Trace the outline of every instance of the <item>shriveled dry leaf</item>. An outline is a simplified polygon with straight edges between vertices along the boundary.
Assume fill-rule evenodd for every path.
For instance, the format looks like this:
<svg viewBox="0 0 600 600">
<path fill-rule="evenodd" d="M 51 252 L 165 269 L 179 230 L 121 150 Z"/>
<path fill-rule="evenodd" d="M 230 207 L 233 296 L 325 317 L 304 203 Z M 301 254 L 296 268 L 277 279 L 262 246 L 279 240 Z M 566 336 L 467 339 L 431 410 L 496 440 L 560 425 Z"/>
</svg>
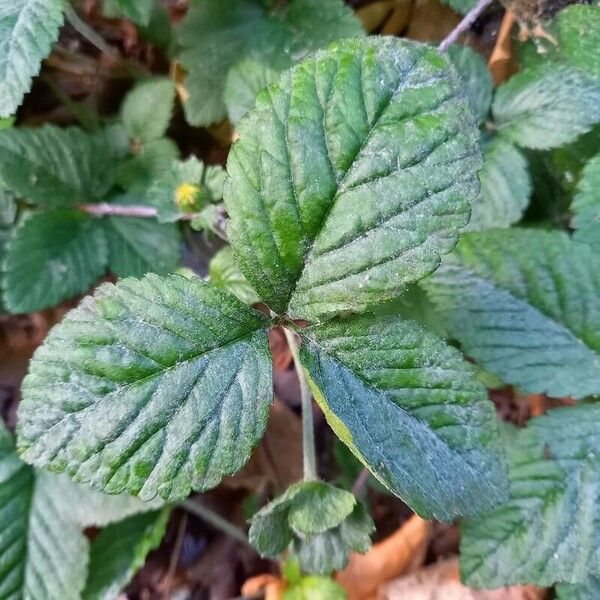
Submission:
<svg viewBox="0 0 600 600">
<path fill-rule="evenodd" d="M 370 551 L 363 555 L 357 554 L 351 555 L 348 566 L 336 575 L 336 579 L 347 591 L 349 600 L 370 600 L 376 597 L 377 589 L 386 582 L 420 567 L 424 559 L 430 532 L 430 523 L 414 515 L 399 528 L 394 534 L 374 545 Z"/>
<path fill-rule="evenodd" d="M 462 585 L 459 576 L 459 564 L 458 559 L 450 559 L 422 569 L 415 573 L 401 578 L 380 587 L 377 599 L 382 600 L 544 600 L 546 595 L 544 590 L 530 586 L 516 586 L 491 590 L 476 590 Z"/>
<path fill-rule="evenodd" d="M 516 63 L 514 55 L 514 48 L 511 33 L 513 27 L 516 19 L 514 13 L 510 10 L 506 10 L 499 29 L 494 48 L 488 62 L 488 66 L 492 74 L 494 82 L 496 86 L 505 81 L 508 77 L 516 72 Z"/>
<path fill-rule="evenodd" d="M 282 579 L 270 574 L 263 574 L 251 578 L 246 581 L 242 587 L 241 592 L 243 597 L 253 597 L 264 593 L 264 600 L 280 600 L 285 589 L 285 584 Z"/>
<path fill-rule="evenodd" d="M 429 42 L 438 42 L 448 35 L 460 21 L 460 16 L 455 13 L 450 7 L 443 5 L 437 0 L 415 0 L 407 33 L 408 38 L 420 41 Z"/>
<path fill-rule="evenodd" d="M 379 0 L 377 1 L 362 7 L 357 10 L 357 15 L 361 21 L 366 31 L 370 33 L 378 29 L 388 17 L 393 8 L 394 0 Z"/>
<path fill-rule="evenodd" d="M 393 10 L 387 19 L 381 31 L 382 35 L 398 35 L 405 29 L 408 24 L 412 8 L 413 0 L 396 0 L 394 4 Z"/>
</svg>

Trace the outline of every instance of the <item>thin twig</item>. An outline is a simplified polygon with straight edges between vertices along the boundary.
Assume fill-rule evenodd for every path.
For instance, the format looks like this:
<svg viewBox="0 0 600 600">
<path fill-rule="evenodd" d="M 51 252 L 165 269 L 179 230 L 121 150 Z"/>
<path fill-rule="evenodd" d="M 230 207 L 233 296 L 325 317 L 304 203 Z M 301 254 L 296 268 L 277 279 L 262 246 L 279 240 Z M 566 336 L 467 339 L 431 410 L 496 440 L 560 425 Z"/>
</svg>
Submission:
<svg viewBox="0 0 600 600">
<path fill-rule="evenodd" d="M 192 499 L 187 499 L 179 504 L 183 509 L 205 521 L 220 531 L 242 543 L 252 548 L 245 533 L 240 529 L 219 515 L 196 500 Z"/>
<path fill-rule="evenodd" d="M 154 218 L 158 218 L 158 210 L 154 207 L 142 205 L 122 205 L 102 203 L 96 204 L 81 204 L 76 207 L 80 210 L 89 214 L 100 217 L 103 216 L 118 216 L 131 217 Z M 183 219 L 193 219 L 197 214 L 186 214 L 181 217 Z"/>
<path fill-rule="evenodd" d="M 165 600 L 171 597 L 170 595 L 172 582 L 178 565 L 180 555 L 187 523 L 188 514 L 184 512 L 181 516 L 178 526 L 177 535 L 173 549 L 170 558 L 167 572 L 164 579 L 164 591 L 162 596 Z"/>
<path fill-rule="evenodd" d="M 67 20 L 74 29 L 85 39 L 102 53 L 112 56 L 119 56 L 118 50 L 110 45 L 94 30 L 84 21 L 79 16 L 73 8 L 68 3 L 66 6 L 65 13 Z"/>
<path fill-rule="evenodd" d="M 460 36 L 467 31 L 482 13 L 495 0 L 478 0 L 478 1 L 474 8 L 469 11 L 465 16 L 444 40 L 440 43 L 439 48 L 440 51 L 445 51 L 449 46 L 457 41 Z"/>
<path fill-rule="evenodd" d="M 312 396 L 310 392 L 299 356 L 298 345 L 296 339 L 295 334 L 286 327 L 283 328 L 292 355 L 295 368 L 299 381 L 300 386 L 302 410 L 303 440 L 303 458 L 304 480 L 309 481 L 318 479 L 316 464 L 316 456 L 314 434 L 314 427 L 312 407 Z"/>
<path fill-rule="evenodd" d="M 368 480 L 370 473 L 367 468 L 363 468 L 357 477 L 352 487 L 351 491 L 354 496 L 358 496 L 362 490 L 362 489 Z"/>
</svg>

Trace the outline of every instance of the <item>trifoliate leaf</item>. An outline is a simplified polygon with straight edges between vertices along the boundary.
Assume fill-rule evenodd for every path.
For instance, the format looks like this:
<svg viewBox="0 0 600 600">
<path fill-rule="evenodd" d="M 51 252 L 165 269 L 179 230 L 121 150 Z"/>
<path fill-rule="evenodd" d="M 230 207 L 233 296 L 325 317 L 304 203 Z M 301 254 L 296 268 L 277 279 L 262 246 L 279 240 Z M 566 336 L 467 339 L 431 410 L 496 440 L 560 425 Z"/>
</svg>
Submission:
<svg viewBox="0 0 600 600">
<path fill-rule="evenodd" d="M 216 486 L 224 475 L 231 474 L 243 466 L 265 429 L 268 407 L 272 399 L 271 362 L 266 331 L 267 319 L 225 292 L 196 279 L 187 279 L 178 275 L 160 277 L 150 274 L 139 280 L 126 279 L 99 287 L 50 332 L 43 345 L 36 352 L 22 387 L 23 399 L 19 408 L 19 446 L 27 462 L 71 475 L 76 482 L 87 483 L 109 493 L 128 492 L 148 501 L 158 495 L 167 500 L 185 498 L 193 488 L 201 490 Z"/>
<path fill-rule="evenodd" d="M 239 269 L 230 246 L 226 246 L 219 251 L 212 259 L 209 266 L 209 275 L 211 283 L 216 286 L 226 290 L 234 295 L 243 302 L 250 305 L 260 301 L 258 296 Z"/>
<path fill-rule="evenodd" d="M 185 161 L 173 161 L 168 172 L 161 178 L 157 179 L 148 191 L 148 201 L 157 208 L 159 222 L 172 222 L 178 220 L 186 213 L 200 211 L 207 203 L 221 200 L 223 196 L 223 187 L 226 176 L 225 170 L 220 165 L 206 165 L 195 157 L 191 157 Z"/>
<path fill-rule="evenodd" d="M 460 342 L 465 352 L 490 372 L 530 393 L 545 393 L 555 397 L 570 396 L 577 398 L 600 394 L 600 341 L 598 334 L 600 311 L 600 261 L 589 246 L 571 241 L 564 233 L 553 231 L 513 229 L 464 234 L 457 249 L 424 284 L 452 336 Z"/>
<path fill-rule="evenodd" d="M 38 473 L 20 461 L 14 452 L 11 438 L 5 431 L 0 431 L 0 599 L 23 598 L 45 600 L 79 600 L 85 582 L 89 544 L 83 532 L 83 527 L 103 524 L 136 512 L 149 510 L 140 500 L 120 496 L 110 497 L 76 486 L 65 477 L 42 472 Z"/>
<path fill-rule="evenodd" d="M 140 277 L 149 272 L 164 274 L 174 271 L 181 263 L 180 235 L 178 227 L 174 223 L 162 224 L 157 222 L 153 219 L 130 217 L 108 217 L 106 221 L 106 230 L 109 256 L 108 260 L 109 270 L 119 277 Z"/>
<path fill-rule="evenodd" d="M 579 70 L 558 65 L 542 65 L 521 72 L 499 87 L 495 94 L 492 110 L 499 134 L 520 146 L 537 149 L 547 149 L 567 144 L 591 129 L 594 124 L 600 122 L 600 79 Z"/>
<path fill-rule="evenodd" d="M 88 577 L 82 596 L 83 600 L 114 600 L 142 566 L 149 552 L 159 545 L 165 533 L 171 512 L 171 508 L 166 508 L 161 511 L 136 515 L 109 526 L 99 533 L 91 545 Z"/>
<path fill-rule="evenodd" d="M 501 454 L 498 448 L 495 416 L 485 388 L 475 380 L 475 369 L 464 361 L 460 353 L 416 323 L 392 315 L 382 316 L 365 315 L 332 321 L 302 330 L 301 360 L 306 368 L 312 390 L 330 425 L 341 439 L 381 482 L 423 517 L 449 521 L 462 514 L 473 514 L 489 509 L 505 498 L 505 473 Z"/>
<path fill-rule="evenodd" d="M 116 171 L 114 153 L 107 141 L 107 133 L 91 135 L 76 127 L 61 129 L 50 124 L 40 128 L 17 128 L 0 131 L 0 178 L 11 191 L 41 206 L 51 208 L 93 202 L 102 198 L 114 184 Z"/>
<path fill-rule="evenodd" d="M 511 144 L 506 142 L 500 138 L 495 138 L 484 147 L 484 165 L 479 174 L 481 185 L 481 191 L 479 200 L 473 204 L 471 220 L 465 229 L 474 231 L 497 228 L 506 228 L 520 220 L 528 204 L 531 191 L 531 182 L 527 162 L 523 155 Z"/>
<path fill-rule="evenodd" d="M 141 26 L 147 26 L 150 22 L 151 18 L 156 6 L 156 0 L 103 0 L 104 8 L 104 14 L 110 18 L 126 18 Z"/>
<path fill-rule="evenodd" d="M 600 246 L 600 153 L 587 163 L 581 174 L 576 193 L 571 208 L 575 215 L 572 225 L 577 229 L 573 237 L 578 241 L 585 242 L 596 246 Z"/>
<path fill-rule="evenodd" d="M 476 173 L 481 164 L 478 132 L 449 60 L 430 47 L 410 41 L 387 38 L 345 40 L 309 58 L 286 73 L 278 83 L 259 94 L 256 106 L 239 125 L 240 136 L 229 155 L 225 200 L 231 219 L 228 232 L 242 271 L 261 297 L 276 312 L 311 320 L 350 310 L 362 310 L 371 304 L 395 297 L 408 285 L 437 268 L 441 256 L 453 248 L 460 228 L 468 222 L 471 201 L 476 198 L 480 187 Z"/>
<path fill-rule="evenodd" d="M 279 71 L 257 60 L 247 59 L 241 61 L 230 69 L 224 87 L 224 99 L 229 119 L 235 125 L 254 105 L 258 92 L 277 80 L 279 76 Z"/>
<path fill-rule="evenodd" d="M 470 586 L 490 588 L 519 583 L 526 583 L 546 587 L 558 581 L 575 583 L 584 582 L 589 575 L 600 575 L 600 534 L 597 524 L 600 501 L 598 478 L 600 459 L 597 451 L 600 440 L 600 405 L 584 405 L 554 410 L 547 415 L 530 421 L 525 429 L 513 431 L 505 443 L 509 467 L 510 495 L 509 501 L 490 512 L 464 522 L 462 527 L 461 558 L 462 579 Z"/>
<path fill-rule="evenodd" d="M 82 212 L 69 209 L 60 209 L 39 213 L 30 213 L 12 232 L 7 245 L 2 274 L 3 299 L 9 311 L 15 313 L 26 313 L 54 306 L 65 300 L 85 292 L 104 275 L 108 257 L 108 248 L 100 221 Z"/>
<path fill-rule="evenodd" d="M 168 127 L 173 112 L 175 97 L 175 86 L 171 80 L 164 78 L 154 78 L 137 84 L 127 95 L 121 108 L 121 118 L 130 136 L 141 143 L 145 143 L 156 140 L 164 136 Z M 155 0 L 150 0 L 153 6 Z"/>
<path fill-rule="evenodd" d="M 597 600 L 600 596 L 600 577 L 588 577 L 583 583 L 577 584 L 561 584 L 556 587 L 556 596 L 557 600 Z"/>
<path fill-rule="evenodd" d="M 484 61 L 478 53 L 466 46 L 457 45 L 453 45 L 448 48 L 448 54 L 460 77 L 464 84 L 471 109 L 476 118 L 479 122 L 483 121 L 487 115 L 489 111 L 492 99 L 493 87 L 493 82 L 491 74 Z"/>
<path fill-rule="evenodd" d="M 171 139 L 163 138 L 146 143 L 141 147 L 139 152 L 120 163 L 117 174 L 117 183 L 131 195 L 145 196 L 154 183 L 168 177 L 172 163 L 179 157 L 179 151 L 175 143 Z"/>
<path fill-rule="evenodd" d="M 0 0 L 0 117 L 8 117 L 15 113 L 22 101 L 24 94 L 30 90 L 32 78 L 39 73 L 42 60 L 50 53 L 51 47 L 58 37 L 58 33 L 63 21 L 63 11 L 66 4 L 65 0 Z"/>
<path fill-rule="evenodd" d="M 351 551 L 366 552 L 370 546 L 370 535 L 374 529 L 372 521 L 368 514 L 352 494 L 320 481 L 311 481 L 291 485 L 285 492 L 253 516 L 249 533 L 250 541 L 263 556 L 277 556 L 291 545 L 303 571 L 322 574 L 341 569 L 346 565 Z"/>
<path fill-rule="evenodd" d="M 223 96 L 226 80 L 230 69 L 239 61 L 247 59 L 258 60 L 272 68 L 279 70 L 286 68 L 307 53 L 322 47 L 337 39 L 362 35 L 360 23 L 342 0 L 293 0 L 286 4 L 269 7 L 260 0 L 240 0 L 215 3 L 211 0 L 199 0 L 193 4 L 177 32 L 177 43 L 180 49 L 179 59 L 187 71 L 186 88 L 191 96 L 184 106 L 188 121 L 195 125 L 206 125 L 223 119 L 227 114 Z"/>
</svg>

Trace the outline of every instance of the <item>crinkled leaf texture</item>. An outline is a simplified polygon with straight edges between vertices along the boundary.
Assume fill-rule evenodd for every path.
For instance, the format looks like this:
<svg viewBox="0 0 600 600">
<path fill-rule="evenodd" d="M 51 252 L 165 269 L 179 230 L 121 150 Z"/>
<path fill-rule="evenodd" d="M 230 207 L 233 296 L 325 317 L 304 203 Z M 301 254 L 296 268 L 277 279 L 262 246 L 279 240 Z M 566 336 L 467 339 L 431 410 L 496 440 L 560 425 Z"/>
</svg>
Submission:
<svg viewBox="0 0 600 600">
<path fill-rule="evenodd" d="M 600 577 L 588 577 L 583 583 L 577 584 L 559 584 L 556 588 L 557 600 L 597 600 L 600 596 Z"/>
<path fill-rule="evenodd" d="M 73 484 L 67 477 L 42 472 L 38 473 L 18 459 L 14 451 L 11 437 L 0 423 L 0 599 L 5 600 L 21 598 L 34 600 L 79 600 L 86 579 L 89 543 L 83 532 L 85 527 L 102 525 L 154 507 L 134 498 L 122 496 L 108 497 Z"/>
<path fill-rule="evenodd" d="M 471 201 L 478 197 L 479 183 L 476 174 L 481 165 L 479 135 L 455 73 L 447 59 L 432 48 L 418 43 L 390 38 L 348 40 L 334 44 L 326 52 L 318 52 L 284 74 L 279 82 L 259 94 L 255 107 L 239 124 L 240 138 L 229 154 L 225 199 L 231 219 L 228 233 L 243 273 L 263 299 L 276 312 L 316 321 L 347 310 L 357 311 L 397 295 L 409 284 L 427 275 L 438 266 L 441 255 L 453 249 L 460 229 L 468 222 Z"/>
<path fill-rule="evenodd" d="M 323 47 L 337 39 L 362 35 L 360 22 L 342 0 L 293 0 L 270 10 L 262 0 L 196 0 L 177 32 L 177 44 L 180 49 L 179 59 L 188 73 L 185 85 L 190 97 L 184 106 L 188 121 L 195 125 L 206 125 L 226 117 L 226 110 L 223 94 L 229 70 L 239 62 L 252 58 L 276 70 L 284 69 L 309 52 Z"/>
<path fill-rule="evenodd" d="M 600 153 L 597 156 L 590 160 L 583 170 L 577 188 L 577 192 L 574 198 L 571 208 L 574 213 L 573 225 L 576 229 L 574 236 L 575 240 L 593 244 L 596 248 L 600 247 Z"/>
<path fill-rule="evenodd" d="M 63 11 L 67 0 L 0 0 L 0 117 L 8 117 L 16 112 L 24 96 L 30 89 L 32 78 L 39 73 L 42 60 L 50 53 L 51 47 L 58 37 L 58 33 L 63 21 Z"/>
<path fill-rule="evenodd" d="M 494 411 L 484 387 L 476 381 L 474 368 L 464 361 L 459 353 L 416 323 L 392 315 L 382 316 L 365 315 L 330 322 L 303 330 L 301 356 L 314 395 L 335 432 L 380 481 L 423 517 L 449 521 L 460 515 L 477 513 L 489 509 L 505 498 L 506 479 L 502 456 L 497 445 L 497 429 Z"/>
<path fill-rule="evenodd" d="M 479 200 L 473 204 L 471 219 L 465 229 L 472 231 L 499 228 L 507 228 L 520 220 L 528 204 L 531 191 L 531 180 L 526 159 L 516 147 L 500 138 L 496 138 L 486 144 L 484 151 L 484 165 L 480 173 L 481 191 Z"/>
<path fill-rule="evenodd" d="M 574 140 L 580 135 L 589 131 L 593 125 L 600 121 L 600 78 L 579 70 L 555 64 L 539 66 L 524 70 L 499 87 L 495 95 L 492 109 L 498 132 L 507 139 L 523 147 L 537 149 L 547 149 L 562 146 Z"/>
<path fill-rule="evenodd" d="M 506 447 L 509 466 L 510 490 L 509 501 L 490 512 L 464 522 L 462 526 L 461 555 L 462 578 L 468 585 L 487 588 L 527 582 L 544 588 L 556 582 L 583 583 L 590 576 L 600 576 L 600 487 L 598 483 L 600 464 L 598 449 L 600 442 L 600 405 L 583 405 L 554 410 L 547 415 L 530 421 L 525 429 L 512 431 L 507 434 Z"/>
<path fill-rule="evenodd" d="M 460 342 L 465 352 L 490 372 L 530 393 L 546 393 L 554 397 L 570 396 L 577 398 L 600 394 L 600 260 L 589 246 L 571 241 L 564 233 L 554 231 L 511 229 L 464 234 L 455 251 L 432 276 L 423 283 L 451 335 Z"/>
<path fill-rule="evenodd" d="M 19 449 L 27 462 L 68 474 L 76 481 L 92 485 L 108 493 L 128 492 L 148 500 L 158 495 L 166 500 L 181 499 L 193 489 L 201 490 L 216 486 L 223 476 L 241 469 L 265 429 L 268 407 L 272 399 L 271 363 L 266 330 L 268 320 L 229 294 L 201 281 L 175 275 L 163 277 L 148 275 L 141 280 L 125 279 L 115 285 L 103 284 L 55 327 L 35 354 L 22 387 L 23 399 L 19 411 Z"/>
<path fill-rule="evenodd" d="M 168 507 L 160 511 L 135 515 L 117 523 L 110 525 L 100 532 L 91 545 L 88 577 L 82 596 L 83 600 L 113 600 L 118 597 L 119 593 L 129 582 L 137 570 L 142 567 L 149 552 L 159 546 L 164 535 L 172 509 Z"/>
</svg>

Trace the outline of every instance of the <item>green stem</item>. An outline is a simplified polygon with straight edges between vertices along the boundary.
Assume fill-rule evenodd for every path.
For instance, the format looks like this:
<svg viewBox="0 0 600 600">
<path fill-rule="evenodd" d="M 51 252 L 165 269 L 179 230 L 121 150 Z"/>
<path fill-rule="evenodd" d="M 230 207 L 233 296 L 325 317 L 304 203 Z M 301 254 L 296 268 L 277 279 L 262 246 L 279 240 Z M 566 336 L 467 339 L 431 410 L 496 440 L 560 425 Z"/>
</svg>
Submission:
<svg viewBox="0 0 600 600">
<path fill-rule="evenodd" d="M 188 499 L 178 504 L 181 508 L 205 521 L 217 529 L 246 545 L 252 548 L 246 535 L 243 531 L 219 515 L 196 500 Z"/>
<path fill-rule="evenodd" d="M 303 440 L 303 458 L 304 480 L 307 481 L 317 480 L 316 458 L 313 415 L 312 404 L 312 396 L 310 392 L 302 365 L 299 358 L 298 344 L 296 340 L 295 334 L 286 327 L 284 327 L 284 331 L 293 359 L 296 372 L 299 380 L 301 396 L 302 410 Z"/>
</svg>

